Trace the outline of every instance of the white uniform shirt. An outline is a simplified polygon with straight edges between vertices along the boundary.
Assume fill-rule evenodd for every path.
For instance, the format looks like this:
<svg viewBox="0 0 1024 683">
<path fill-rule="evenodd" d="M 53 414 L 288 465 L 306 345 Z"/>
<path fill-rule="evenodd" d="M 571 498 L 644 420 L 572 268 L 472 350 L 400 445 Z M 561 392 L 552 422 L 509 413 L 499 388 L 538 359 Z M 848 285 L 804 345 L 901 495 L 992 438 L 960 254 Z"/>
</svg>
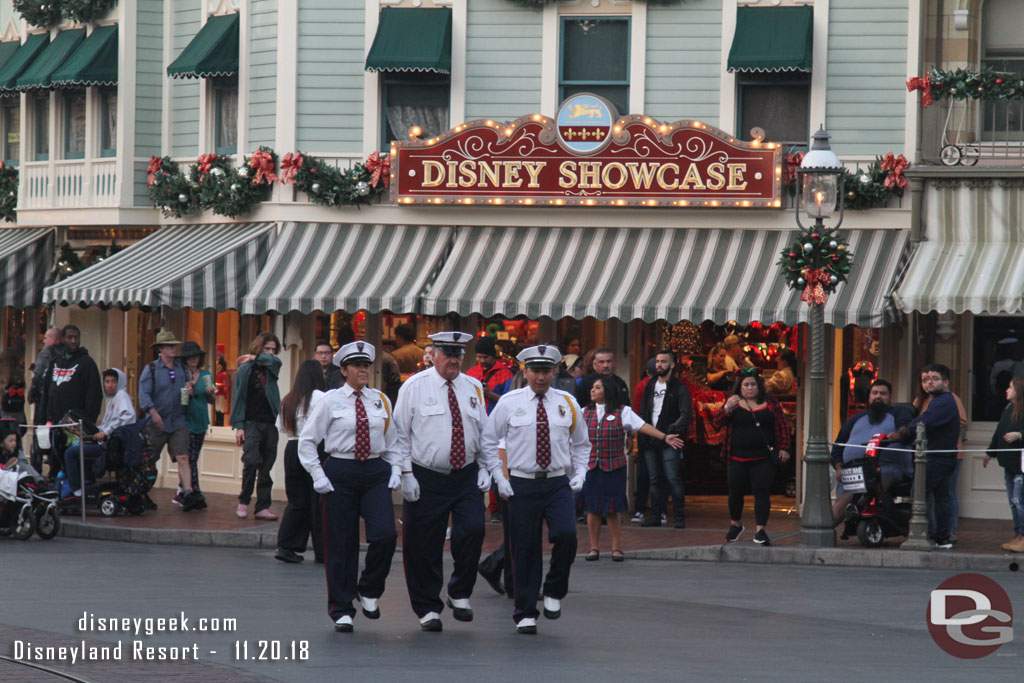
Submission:
<svg viewBox="0 0 1024 683">
<path fill-rule="evenodd" d="M 318 457 L 317 444 L 323 439 L 327 453 L 353 453 L 355 448 L 356 426 L 356 408 L 353 388 L 346 383 L 342 387 L 326 392 L 312 407 L 299 436 L 298 453 L 299 461 L 308 472 L 314 481 L 325 476 Z M 379 454 L 391 465 L 399 464 L 400 460 L 394 449 L 397 438 L 397 431 L 391 419 L 391 406 L 385 394 L 368 386 L 362 389 L 360 399 L 366 411 L 369 427 L 371 454 Z"/>
<path fill-rule="evenodd" d="M 449 472 L 452 435 L 452 424 L 447 382 L 433 367 L 412 376 L 401 386 L 395 408 L 395 423 L 397 434 L 396 448 L 404 472 L 409 472 L 413 463 L 440 472 Z M 467 465 L 477 460 L 480 452 L 480 435 L 487 417 L 482 386 L 476 379 L 460 373 L 452 382 L 461 413 Z"/>
<path fill-rule="evenodd" d="M 500 466 L 497 450 L 501 439 L 505 441 L 509 468 L 526 472 L 545 471 L 537 465 L 536 453 L 537 441 L 537 395 L 528 386 L 503 395 L 488 418 L 482 439 L 485 463 L 493 475 L 492 465 Z M 551 461 L 547 471 L 572 468 L 574 472 L 586 472 L 591 450 L 586 424 L 583 420 L 582 411 L 575 399 L 569 393 L 550 387 L 544 396 L 544 405 L 549 425 Z"/>
<path fill-rule="evenodd" d="M 284 420 L 283 413 L 279 412 L 275 425 L 279 433 L 286 436 L 287 440 L 298 440 L 299 436 L 306 421 L 307 411 L 303 411 L 301 404 L 297 406 L 295 419 L 296 427 L 296 431 L 294 434 L 287 431 Z M 314 405 L 318 400 L 324 396 L 326 392 L 318 390 L 314 390 L 311 395 L 309 407 L 309 411 L 312 411 Z"/>
</svg>

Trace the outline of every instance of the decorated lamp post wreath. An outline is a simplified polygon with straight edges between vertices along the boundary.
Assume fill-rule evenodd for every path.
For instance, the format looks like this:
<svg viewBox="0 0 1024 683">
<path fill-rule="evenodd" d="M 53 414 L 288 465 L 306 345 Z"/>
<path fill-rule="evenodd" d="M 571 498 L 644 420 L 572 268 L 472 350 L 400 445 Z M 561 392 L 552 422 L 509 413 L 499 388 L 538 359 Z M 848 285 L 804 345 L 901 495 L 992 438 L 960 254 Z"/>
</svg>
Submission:
<svg viewBox="0 0 1024 683">
<path fill-rule="evenodd" d="M 812 226 L 801 231 L 794 239 L 791 245 L 782 251 L 780 263 L 783 269 L 783 275 L 789 287 L 801 291 L 801 300 L 809 305 L 826 303 L 827 295 L 834 292 L 839 284 L 846 281 L 852 264 L 852 254 L 846 240 L 838 234 L 838 229 L 829 229 L 819 226 Z"/>
</svg>

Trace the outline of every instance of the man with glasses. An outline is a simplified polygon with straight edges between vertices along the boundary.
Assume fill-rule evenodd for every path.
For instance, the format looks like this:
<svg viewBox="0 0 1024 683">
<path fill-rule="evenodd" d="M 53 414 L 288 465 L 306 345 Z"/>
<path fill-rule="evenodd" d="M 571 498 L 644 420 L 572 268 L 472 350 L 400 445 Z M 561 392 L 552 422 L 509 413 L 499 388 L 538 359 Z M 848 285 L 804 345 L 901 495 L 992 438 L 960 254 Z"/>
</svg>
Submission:
<svg viewBox="0 0 1024 683">
<path fill-rule="evenodd" d="M 929 404 L 921 414 L 887 436 L 887 440 L 896 440 L 907 443 L 914 439 L 918 423 L 926 425 L 929 450 L 927 456 L 926 493 L 933 498 L 935 524 L 931 534 L 938 549 L 949 549 L 954 546 L 951 538 L 952 506 L 951 483 L 956 473 L 958 441 L 961 433 L 960 416 L 955 398 L 947 389 L 951 369 L 942 364 L 932 364 L 925 368 L 921 378 L 925 389 L 931 397 Z"/>
<path fill-rule="evenodd" d="M 340 369 L 333 363 L 334 351 L 332 345 L 326 341 L 321 341 L 316 344 L 314 352 L 314 359 L 320 364 L 328 390 L 338 388 L 344 383 L 344 379 L 341 374 Z"/>
</svg>

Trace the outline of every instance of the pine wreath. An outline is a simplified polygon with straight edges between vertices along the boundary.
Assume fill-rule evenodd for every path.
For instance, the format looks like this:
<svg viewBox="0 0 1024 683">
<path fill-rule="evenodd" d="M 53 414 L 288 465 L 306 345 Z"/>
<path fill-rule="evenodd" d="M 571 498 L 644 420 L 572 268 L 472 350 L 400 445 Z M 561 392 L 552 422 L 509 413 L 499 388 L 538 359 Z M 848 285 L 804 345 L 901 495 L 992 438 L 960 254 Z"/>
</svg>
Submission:
<svg viewBox="0 0 1024 683">
<path fill-rule="evenodd" d="M 19 176 L 17 168 L 12 166 L 6 166 L 0 161 L 0 218 L 8 222 L 16 222 L 16 209 L 18 197 L 18 182 Z"/>
<path fill-rule="evenodd" d="M 297 152 L 285 156 L 282 161 L 281 183 L 294 183 L 296 189 L 307 194 L 311 202 L 327 206 L 350 206 L 370 203 L 385 193 L 390 180 L 388 176 L 390 162 L 386 158 L 383 162 L 375 154 L 364 164 L 354 164 L 350 169 L 343 171 L 332 166 L 321 159 Z M 375 173 L 368 164 L 381 171 Z"/>
<path fill-rule="evenodd" d="M 47 28 L 59 24 L 62 19 L 62 0 L 13 0 L 13 8 L 18 13 L 30 24 L 39 27 Z"/>
<path fill-rule="evenodd" d="M 252 211 L 254 205 L 269 198 L 272 184 L 278 179 L 274 172 L 277 162 L 276 154 L 268 147 L 261 147 L 252 157 L 244 159 L 243 165 L 237 169 L 232 169 L 227 165 L 225 157 L 214 155 L 206 155 L 200 157 L 199 164 L 191 166 L 190 173 L 193 180 L 198 183 L 200 205 L 205 209 L 209 209 L 216 214 L 231 217 L 248 214 Z M 204 172 L 203 165 L 204 158 L 210 159 L 209 172 Z"/>
<path fill-rule="evenodd" d="M 152 157 L 147 173 L 148 194 L 154 205 L 161 210 L 164 216 L 179 218 L 196 212 L 200 209 L 198 189 L 168 156 Z"/>
<path fill-rule="evenodd" d="M 801 299 L 809 304 L 816 303 L 825 303 L 826 295 L 834 292 L 839 284 L 847 280 L 852 264 L 853 253 L 849 249 L 848 242 L 833 229 L 811 227 L 798 233 L 794 238 L 790 246 L 782 250 L 779 263 L 788 287 L 802 291 Z"/>
<path fill-rule="evenodd" d="M 60 0 L 65 15 L 69 18 L 79 23 L 91 23 L 103 18 L 107 15 L 114 4 L 115 0 Z"/>
</svg>

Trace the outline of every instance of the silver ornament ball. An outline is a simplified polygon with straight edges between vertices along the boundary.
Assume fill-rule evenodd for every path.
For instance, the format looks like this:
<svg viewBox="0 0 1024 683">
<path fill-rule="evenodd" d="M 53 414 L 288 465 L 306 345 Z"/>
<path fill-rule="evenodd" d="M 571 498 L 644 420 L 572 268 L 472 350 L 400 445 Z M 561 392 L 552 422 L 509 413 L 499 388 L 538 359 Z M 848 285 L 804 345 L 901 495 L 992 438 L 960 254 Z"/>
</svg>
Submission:
<svg viewBox="0 0 1024 683">
<path fill-rule="evenodd" d="M 230 187 L 231 190 L 233 191 L 237 191 L 239 187 L 237 183 L 232 183 Z"/>
<path fill-rule="evenodd" d="M 805 285 L 806 282 L 804 278 L 802 277 L 801 277 L 797 279 L 797 284 L 801 286 Z"/>
<path fill-rule="evenodd" d="M 830 277 L 830 284 L 835 285 L 838 283 L 838 278 L 834 275 Z"/>
<path fill-rule="evenodd" d="M 222 168 L 218 167 L 214 167 L 211 171 L 212 174 L 219 177 L 224 175 L 224 171 Z"/>
<path fill-rule="evenodd" d="M 238 174 L 239 176 L 244 178 L 248 177 L 248 168 L 247 168 L 243 166 L 243 167 L 238 170 Z"/>
<path fill-rule="evenodd" d="M 312 192 L 317 193 L 319 192 L 321 187 L 319 183 L 312 183 L 311 188 Z"/>
<path fill-rule="evenodd" d="M 803 246 L 804 251 L 809 252 L 813 250 L 814 246 L 811 242 L 806 242 Z"/>
<path fill-rule="evenodd" d="M 871 178 L 872 177 L 867 174 L 863 174 L 859 176 L 859 179 L 860 183 L 865 185 L 870 184 L 872 180 Z"/>
<path fill-rule="evenodd" d="M 364 181 L 359 181 L 356 186 L 357 193 L 361 196 L 366 196 L 370 193 L 370 188 L 368 183 Z"/>
<path fill-rule="evenodd" d="M 838 242 L 835 240 L 831 240 L 829 243 L 829 247 L 832 249 L 836 249 L 838 246 Z"/>
<path fill-rule="evenodd" d="M 183 204 L 188 202 L 188 197 L 186 194 L 182 193 L 178 195 L 178 201 Z"/>
</svg>

